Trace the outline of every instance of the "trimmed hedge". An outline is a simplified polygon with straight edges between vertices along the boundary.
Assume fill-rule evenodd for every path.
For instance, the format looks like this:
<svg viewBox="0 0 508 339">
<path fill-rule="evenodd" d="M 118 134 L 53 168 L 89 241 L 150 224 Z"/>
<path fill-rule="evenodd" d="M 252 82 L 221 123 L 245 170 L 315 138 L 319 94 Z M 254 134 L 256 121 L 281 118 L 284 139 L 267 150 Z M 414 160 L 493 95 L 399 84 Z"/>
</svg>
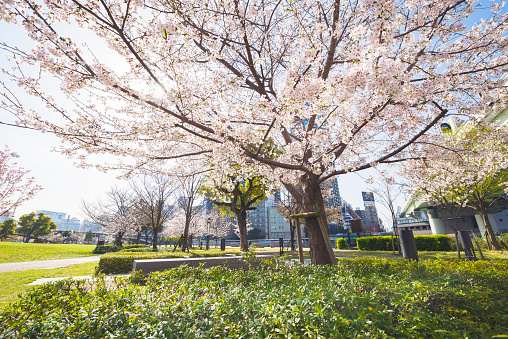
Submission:
<svg viewBox="0 0 508 339">
<path fill-rule="evenodd" d="M 414 235 L 415 241 L 418 251 L 452 251 L 456 249 L 455 244 L 455 238 L 445 235 Z M 366 251 L 392 251 L 392 236 L 371 236 L 369 237 L 361 237 L 357 239 L 357 246 L 359 250 Z M 395 249 L 398 250 L 398 245 L 395 241 Z"/>
<path fill-rule="evenodd" d="M 92 253 L 95 254 L 103 254 L 111 252 L 117 252 L 121 250 L 122 248 L 121 246 L 109 245 L 100 245 L 96 246 Z"/>
<path fill-rule="evenodd" d="M 124 245 L 122 246 L 122 250 L 136 249 L 139 248 L 149 248 L 151 247 L 146 245 L 140 244 L 132 244 L 128 245 Z"/>
<path fill-rule="evenodd" d="M 101 256 L 97 270 L 98 272 L 106 274 L 114 274 L 127 273 L 132 271 L 134 260 L 147 259 L 156 259 L 179 258 L 186 256 L 193 257 L 213 257 L 222 256 L 229 254 L 241 255 L 243 253 L 238 250 L 228 250 L 221 252 L 217 251 L 173 252 L 150 252 L 140 253 L 123 251 L 112 253 L 108 253 Z"/>
<path fill-rule="evenodd" d="M 349 249 L 349 247 L 347 243 L 344 238 L 338 238 L 336 241 L 337 250 L 338 249 Z"/>
</svg>

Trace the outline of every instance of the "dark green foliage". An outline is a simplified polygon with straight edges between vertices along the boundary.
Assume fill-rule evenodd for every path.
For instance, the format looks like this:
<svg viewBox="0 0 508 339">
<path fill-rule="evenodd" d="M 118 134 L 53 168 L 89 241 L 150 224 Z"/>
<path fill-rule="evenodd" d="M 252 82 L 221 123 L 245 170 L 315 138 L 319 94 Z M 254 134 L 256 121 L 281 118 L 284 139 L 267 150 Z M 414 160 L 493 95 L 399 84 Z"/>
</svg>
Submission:
<svg viewBox="0 0 508 339">
<path fill-rule="evenodd" d="M 93 233 L 90 229 L 85 235 L 84 242 L 87 243 L 91 243 L 93 240 Z"/>
<path fill-rule="evenodd" d="M 121 250 L 122 248 L 121 246 L 109 245 L 98 245 L 93 251 L 92 253 L 95 254 L 102 254 L 112 252 L 116 252 Z"/>
<path fill-rule="evenodd" d="M 0 240 L 4 240 L 5 239 L 10 235 L 14 234 L 17 226 L 17 222 L 13 219 L 9 219 L 0 224 Z"/>
<path fill-rule="evenodd" d="M 57 224 L 52 221 L 50 217 L 46 216 L 42 213 L 39 213 L 36 219 L 36 215 L 33 211 L 31 214 L 20 216 L 18 224 L 18 230 L 23 236 L 25 242 L 28 242 L 31 238 L 35 238 L 46 235 L 50 233 L 57 228 Z"/>
<path fill-rule="evenodd" d="M 454 238 L 446 235 L 414 235 L 415 241 L 418 251 L 452 251 L 456 250 Z M 392 251 L 392 236 L 372 236 L 370 237 L 361 237 L 357 239 L 357 245 L 359 250 L 368 251 Z M 397 240 L 394 240 L 395 246 L 395 250 L 398 250 Z"/>
<path fill-rule="evenodd" d="M 338 238 L 336 241 L 336 245 L 338 249 L 349 249 L 349 247 L 347 243 L 344 238 Z"/>
<path fill-rule="evenodd" d="M 122 251 L 114 253 L 108 253 L 101 256 L 98 267 L 98 272 L 106 274 L 110 274 L 127 273 L 132 271 L 134 260 L 141 259 L 156 259 L 177 258 L 181 258 L 184 256 L 197 257 L 224 256 L 227 254 L 232 254 L 241 255 L 241 252 L 236 250 L 228 250 L 223 252 L 213 251 L 202 251 L 180 252 L 170 252 L 166 251 L 162 252 L 141 252 Z"/>
<path fill-rule="evenodd" d="M 508 335 L 506 312 L 508 308 L 508 262 L 422 261 L 391 261 L 376 259 L 342 259 L 337 266 L 286 265 L 280 260 L 257 270 L 245 271 L 229 271 L 223 268 L 206 269 L 182 267 L 150 275 L 145 286 L 134 285 L 127 279 L 116 281 L 116 285 L 99 280 L 93 289 L 85 283 L 68 280 L 43 285 L 29 292 L 18 302 L 7 307 L 0 315 L 0 337 L 47 338 L 331 338 L 488 338 Z"/>
</svg>

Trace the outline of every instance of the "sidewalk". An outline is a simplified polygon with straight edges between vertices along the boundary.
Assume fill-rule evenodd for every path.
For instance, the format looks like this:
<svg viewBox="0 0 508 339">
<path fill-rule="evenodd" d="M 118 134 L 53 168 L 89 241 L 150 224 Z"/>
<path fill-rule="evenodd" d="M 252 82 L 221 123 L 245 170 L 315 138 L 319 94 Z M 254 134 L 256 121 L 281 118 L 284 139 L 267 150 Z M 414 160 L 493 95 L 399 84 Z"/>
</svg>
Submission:
<svg viewBox="0 0 508 339">
<path fill-rule="evenodd" d="M 95 256 L 85 257 L 76 258 L 51 260 L 41 261 L 19 262 L 9 263 L 0 263 L 0 273 L 8 272 L 29 270 L 38 269 L 49 269 L 69 266 L 69 265 L 86 263 L 91 262 L 99 261 L 100 255 Z"/>
</svg>

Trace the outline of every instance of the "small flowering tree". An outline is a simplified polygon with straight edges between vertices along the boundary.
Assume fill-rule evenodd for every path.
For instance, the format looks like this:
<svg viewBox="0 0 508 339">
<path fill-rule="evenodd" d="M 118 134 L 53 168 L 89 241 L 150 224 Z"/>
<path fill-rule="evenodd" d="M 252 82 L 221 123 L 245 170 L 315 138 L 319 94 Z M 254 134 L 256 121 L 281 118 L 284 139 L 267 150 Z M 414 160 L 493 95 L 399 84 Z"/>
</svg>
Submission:
<svg viewBox="0 0 508 339">
<path fill-rule="evenodd" d="M 86 216 L 92 220 L 95 223 L 105 228 L 108 234 L 115 237 L 115 246 L 121 246 L 124 235 L 132 233 L 136 230 L 136 220 L 133 209 L 134 201 L 131 192 L 115 187 L 113 187 L 106 195 L 107 197 L 105 201 L 100 201 L 96 204 L 92 204 L 84 202 L 82 204 L 82 209 Z"/>
<path fill-rule="evenodd" d="M 131 186 L 135 196 L 134 212 L 138 226 L 138 232 L 140 232 L 143 226 L 147 226 L 152 232 L 152 246 L 155 251 L 157 248 L 157 241 L 159 233 L 163 230 L 163 226 L 170 217 L 175 207 L 169 203 L 176 188 L 171 178 L 157 173 L 151 176 L 146 175 L 138 179 L 131 182 Z"/>
<path fill-rule="evenodd" d="M 17 157 L 16 153 L 12 152 L 7 146 L 2 152 L 0 149 L 0 217 L 6 216 L 24 202 L 34 197 L 34 195 L 42 189 L 42 187 L 36 184 L 33 177 L 27 177 L 28 171 L 20 167 L 18 167 L 16 162 L 13 162 L 13 158 Z"/>
<path fill-rule="evenodd" d="M 464 207 L 470 207 L 477 211 L 482 217 L 488 237 L 495 250 L 500 249 L 488 217 L 489 209 L 496 203 L 503 199 L 508 190 L 508 134 L 506 129 L 484 124 L 470 124 L 448 136 L 443 136 L 443 141 L 425 147 L 425 155 L 422 159 L 408 162 L 403 172 L 408 180 L 417 192 L 421 194 L 422 200 L 427 200 L 431 203 L 444 206 L 453 215 L 455 222 L 454 230 L 460 230 L 460 226 L 457 220 L 458 211 Z"/>
<path fill-rule="evenodd" d="M 24 27 L 35 45 L 31 52 L 7 45 L 3 47 L 13 55 L 13 67 L 2 75 L 41 100 L 43 104 L 61 115 L 61 120 L 42 114 L 38 106 L 23 105 L 6 90 L 1 107 L 17 115 L 19 125 L 53 132 L 67 141 L 66 153 L 84 159 L 86 154 L 105 152 L 134 159 L 120 164 L 124 168 L 151 166 L 154 162 L 192 157 L 225 169 L 236 163 L 243 171 L 231 173 L 245 180 L 254 172 L 277 185 L 283 183 L 306 212 L 313 212 L 315 206 L 324 218 L 324 204 L 320 184 L 335 176 L 413 157 L 418 148 L 417 141 L 428 141 L 428 131 L 451 113 L 472 116 L 486 113 L 491 103 L 503 108 L 507 105 L 505 77 L 508 61 L 507 15 L 503 10 L 504 3 L 492 2 L 489 9 L 479 8 L 479 2 L 459 0 L 424 0 L 404 1 L 374 0 L 318 1 L 313 0 L 215 1 L 178 0 L 174 1 L 59 0 L 47 1 L 24 0 L 0 2 L 0 19 Z M 333 264 L 328 237 L 320 228 L 317 218 L 309 216 L 306 220 L 312 263 Z M 72 104 L 49 92 L 58 86 L 45 86 L 45 76 L 60 82 L 59 92 L 65 94 Z M 481 23 L 465 26 L 475 10 L 483 10 Z M 268 142 L 277 154 L 266 152 Z M 28 72 L 33 66 L 40 67 L 32 75 Z"/>
<path fill-rule="evenodd" d="M 183 209 L 178 209 L 167 222 L 161 235 L 168 238 L 180 238 L 182 243 L 182 251 L 189 250 L 193 237 L 200 236 L 206 233 L 206 222 L 197 211 L 191 215 L 189 219 L 185 210 Z M 187 229 L 187 237 L 184 236 L 186 227 Z"/>
</svg>

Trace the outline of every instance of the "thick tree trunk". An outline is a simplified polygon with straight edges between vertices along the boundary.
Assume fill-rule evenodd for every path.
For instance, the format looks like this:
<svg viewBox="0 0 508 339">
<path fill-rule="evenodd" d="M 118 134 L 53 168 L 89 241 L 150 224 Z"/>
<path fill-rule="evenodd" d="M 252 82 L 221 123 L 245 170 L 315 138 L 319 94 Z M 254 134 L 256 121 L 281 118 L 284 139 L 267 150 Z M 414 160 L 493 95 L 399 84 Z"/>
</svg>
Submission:
<svg viewBox="0 0 508 339">
<path fill-rule="evenodd" d="M 485 227 L 487 231 L 487 235 L 492 245 L 495 250 L 501 250 L 501 248 L 493 231 L 492 227 L 488 218 L 488 214 L 485 210 L 479 213 L 481 215 L 484 222 Z"/>
<path fill-rule="evenodd" d="M 121 246 L 122 242 L 123 233 L 120 232 L 116 234 L 115 241 L 115 246 Z"/>
<path fill-rule="evenodd" d="M 138 233 L 137 231 L 136 244 L 140 244 L 141 237 L 142 235 L 142 231 L 139 231 Z"/>
<path fill-rule="evenodd" d="M 327 248 L 326 241 L 329 241 L 328 232 L 326 229 L 326 239 L 323 235 L 317 217 L 312 217 L 310 218 L 306 218 L 306 225 L 308 233 L 309 241 L 311 262 L 316 265 L 335 264 L 329 254 Z M 304 176 L 301 180 L 303 191 L 303 200 L 302 200 L 304 212 L 314 212 L 314 206 L 317 206 L 325 225 L 327 225 L 323 199 L 317 176 L 312 177 Z"/>
<path fill-rule="evenodd" d="M 238 225 L 240 234 L 240 246 L 242 251 L 248 251 L 249 245 L 248 246 L 247 229 L 247 211 L 245 210 L 237 210 L 235 209 L 234 211 L 237 218 Z"/>
</svg>

